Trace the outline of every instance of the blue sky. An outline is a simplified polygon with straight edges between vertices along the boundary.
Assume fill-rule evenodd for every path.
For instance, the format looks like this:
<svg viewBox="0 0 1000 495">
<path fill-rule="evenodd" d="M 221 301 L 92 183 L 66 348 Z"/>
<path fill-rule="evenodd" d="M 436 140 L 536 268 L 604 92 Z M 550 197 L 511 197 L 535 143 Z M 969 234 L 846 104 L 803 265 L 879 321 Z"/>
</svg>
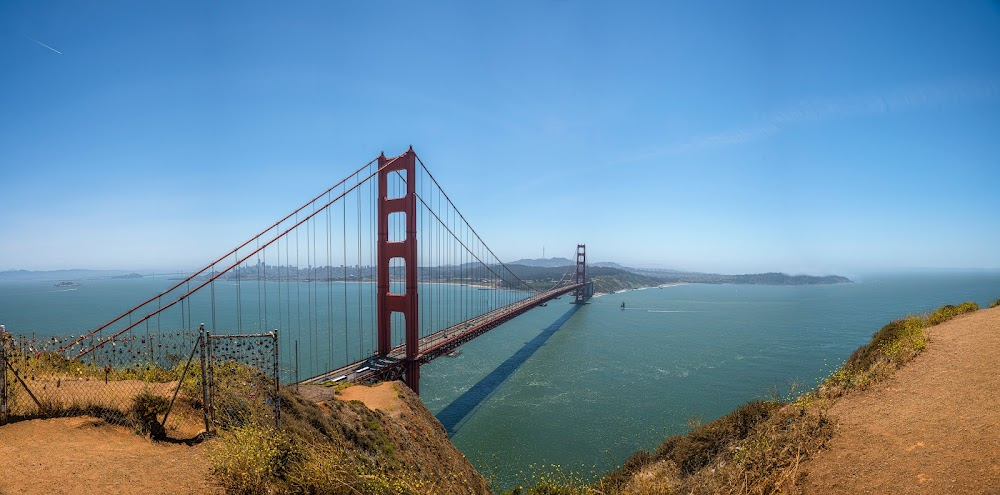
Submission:
<svg viewBox="0 0 1000 495">
<path fill-rule="evenodd" d="M 392 156 L 412 144 L 460 209 L 502 259 L 572 255 L 576 242 L 587 242 L 590 260 L 723 272 L 853 273 L 894 268 L 1000 268 L 1000 5 L 996 2 L 388 2 L 5 2 L 0 8 L 0 269 L 118 268 L 189 269 L 214 259 L 383 151 Z"/>
</svg>

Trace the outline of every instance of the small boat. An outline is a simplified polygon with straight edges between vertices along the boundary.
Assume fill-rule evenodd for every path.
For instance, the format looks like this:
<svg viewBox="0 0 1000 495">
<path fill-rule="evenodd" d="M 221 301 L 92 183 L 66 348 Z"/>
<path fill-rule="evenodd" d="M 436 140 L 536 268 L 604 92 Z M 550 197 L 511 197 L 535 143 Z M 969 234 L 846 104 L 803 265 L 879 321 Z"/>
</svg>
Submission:
<svg viewBox="0 0 1000 495">
<path fill-rule="evenodd" d="M 626 303 L 622 302 L 620 310 L 624 310 L 626 309 L 625 304 Z"/>
</svg>

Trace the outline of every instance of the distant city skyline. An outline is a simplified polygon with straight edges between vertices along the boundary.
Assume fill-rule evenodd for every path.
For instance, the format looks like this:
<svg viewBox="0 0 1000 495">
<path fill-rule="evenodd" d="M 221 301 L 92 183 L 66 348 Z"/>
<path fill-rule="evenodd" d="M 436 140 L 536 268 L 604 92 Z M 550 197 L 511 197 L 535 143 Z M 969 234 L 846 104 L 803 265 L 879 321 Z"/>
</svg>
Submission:
<svg viewBox="0 0 1000 495">
<path fill-rule="evenodd" d="M 502 4 L 321 3 L 187 2 L 160 4 L 11 1 L 0 5 L 0 109 L 0 269 L 48 270 L 78 268 L 169 271 L 199 269 L 379 154 L 396 155 L 412 145 L 460 210 L 500 258 L 572 257 L 576 243 L 587 243 L 589 259 L 637 266 L 724 273 L 851 274 L 902 269 L 1000 269 L 1000 192 L 1000 3 L 984 1 L 943 4 L 903 2 L 808 4 L 789 2 L 698 4 L 671 2 L 506 2 Z"/>
</svg>

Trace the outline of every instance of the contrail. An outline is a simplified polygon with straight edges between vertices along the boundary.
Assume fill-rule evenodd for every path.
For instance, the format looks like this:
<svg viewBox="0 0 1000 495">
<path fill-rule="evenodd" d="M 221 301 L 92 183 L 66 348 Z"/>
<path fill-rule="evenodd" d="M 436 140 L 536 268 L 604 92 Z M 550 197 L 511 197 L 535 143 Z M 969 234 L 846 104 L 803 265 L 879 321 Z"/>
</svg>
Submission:
<svg viewBox="0 0 1000 495">
<path fill-rule="evenodd" d="M 60 55 L 64 54 L 60 51 L 42 42 L 30 37 L 26 36 L 24 36 L 28 39 L 54 52 Z"/>
</svg>

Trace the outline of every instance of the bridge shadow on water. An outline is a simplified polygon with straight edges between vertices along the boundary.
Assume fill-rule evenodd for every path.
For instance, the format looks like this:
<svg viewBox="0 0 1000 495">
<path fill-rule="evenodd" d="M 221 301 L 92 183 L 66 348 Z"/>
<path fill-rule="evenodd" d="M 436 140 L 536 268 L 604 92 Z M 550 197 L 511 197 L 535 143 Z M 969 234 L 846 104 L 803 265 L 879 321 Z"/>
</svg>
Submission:
<svg viewBox="0 0 1000 495">
<path fill-rule="evenodd" d="M 449 436 L 453 435 L 468 415 L 496 390 L 525 362 L 576 312 L 579 306 L 573 304 L 569 310 L 534 338 L 526 343 L 523 347 L 438 413 L 437 418 L 445 428 Z"/>
</svg>

